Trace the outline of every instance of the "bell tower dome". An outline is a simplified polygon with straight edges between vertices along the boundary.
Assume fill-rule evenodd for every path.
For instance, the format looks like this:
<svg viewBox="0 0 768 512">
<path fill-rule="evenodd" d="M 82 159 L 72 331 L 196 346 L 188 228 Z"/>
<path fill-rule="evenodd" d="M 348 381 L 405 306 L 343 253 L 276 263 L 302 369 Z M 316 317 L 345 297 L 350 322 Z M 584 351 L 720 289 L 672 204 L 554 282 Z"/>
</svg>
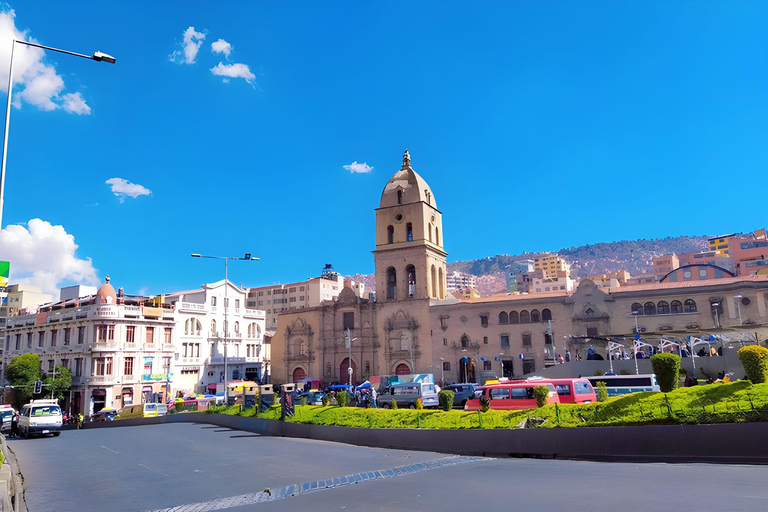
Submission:
<svg viewBox="0 0 768 512">
<path fill-rule="evenodd" d="M 436 206 L 436 201 L 431 189 L 424 179 L 415 172 L 411 165 L 410 154 L 406 149 L 401 169 L 394 174 L 387 183 L 382 193 L 379 208 L 375 209 L 376 223 L 376 248 L 374 252 L 376 275 L 377 301 L 381 302 L 417 299 L 446 299 L 446 253 L 443 248 L 442 215 Z"/>
</svg>

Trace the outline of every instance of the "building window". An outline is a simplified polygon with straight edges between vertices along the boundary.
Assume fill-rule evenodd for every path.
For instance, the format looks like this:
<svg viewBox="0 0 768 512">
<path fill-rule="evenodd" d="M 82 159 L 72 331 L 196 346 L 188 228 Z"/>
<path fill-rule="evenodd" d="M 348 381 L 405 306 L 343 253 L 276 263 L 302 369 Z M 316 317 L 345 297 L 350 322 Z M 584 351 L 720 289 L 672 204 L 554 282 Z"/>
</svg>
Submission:
<svg viewBox="0 0 768 512">
<path fill-rule="evenodd" d="M 48 372 L 53 372 L 54 368 L 54 360 L 48 360 Z"/>
<path fill-rule="evenodd" d="M 406 224 L 406 239 L 408 242 L 413 241 L 413 233 L 412 222 L 411 224 L 410 222 Z"/>
<path fill-rule="evenodd" d="M 408 282 L 408 298 L 416 298 L 416 274 L 414 265 L 410 265 L 406 267 L 406 271 Z"/>
<path fill-rule="evenodd" d="M 655 315 L 656 313 L 656 305 L 652 302 L 646 302 L 644 306 L 644 315 Z"/>
<path fill-rule="evenodd" d="M 488 360 L 484 361 L 484 370 L 488 371 L 491 370 L 492 370 L 492 362 Z"/>
<path fill-rule="evenodd" d="M 397 281 L 396 270 L 391 267 L 387 271 L 387 300 L 397 300 Z"/>
<path fill-rule="evenodd" d="M 509 323 L 512 324 L 518 324 L 519 322 L 519 316 L 518 312 L 512 310 L 509 314 Z"/>
<path fill-rule="evenodd" d="M 548 309 L 543 309 L 542 312 L 542 321 L 546 322 L 547 321 L 551 321 L 552 319 L 552 315 L 550 310 Z"/>
<path fill-rule="evenodd" d="M 170 345 L 172 342 L 172 328 L 164 328 L 164 343 Z M 236 322 L 236 330 L 238 330 L 237 327 L 238 324 Z"/>
<path fill-rule="evenodd" d="M 499 315 L 498 320 L 499 324 L 507 324 L 508 322 L 508 314 L 505 312 L 503 311 L 499 313 Z"/>
<path fill-rule="evenodd" d="M 113 358 L 111 357 L 106 357 L 105 360 L 105 375 L 112 375 L 113 373 Z"/>
<path fill-rule="evenodd" d="M 152 374 L 152 363 L 153 361 L 151 357 L 145 357 L 144 360 L 144 375 L 148 376 Z"/>
<path fill-rule="evenodd" d="M 170 373 L 171 357 L 169 356 L 164 356 L 162 359 L 162 365 L 163 373 L 167 374 Z"/>
<path fill-rule="evenodd" d="M 345 330 L 350 329 L 354 329 L 354 312 L 346 312 L 344 313 L 343 314 L 343 329 Z"/>
<path fill-rule="evenodd" d="M 447 346 L 447 338 L 443 338 L 443 342 L 444 346 Z"/>
<path fill-rule="evenodd" d="M 636 316 L 639 315 L 643 315 L 643 308 L 642 304 L 638 303 L 633 303 L 631 307 L 631 314 Z"/>
<path fill-rule="evenodd" d="M 150 344 L 154 343 L 154 327 L 147 327 L 146 330 L 146 344 Z"/>
<path fill-rule="evenodd" d="M 211 306 L 216 307 L 217 305 L 217 298 L 216 296 L 212 296 L 211 299 Z"/>
<path fill-rule="evenodd" d="M 683 304 L 679 300 L 675 300 L 671 302 L 671 313 L 674 314 L 679 314 L 683 313 Z"/>
<path fill-rule="evenodd" d="M 216 324 L 216 320 L 212 320 L 211 323 L 211 335 L 213 336 L 217 336 L 217 332 L 216 329 L 217 325 Z"/>
<path fill-rule="evenodd" d="M 83 358 L 76 358 L 75 361 L 75 376 L 77 377 L 81 377 L 83 372 Z"/>
<path fill-rule="evenodd" d="M 469 338 L 465 335 L 461 337 L 461 346 L 465 348 L 470 346 L 470 342 Z"/>
<path fill-rule="evenodd" d="M 32 348 L 32 343 L 33 333 L 31 332 L 27 334 L 27 348 Z"/>
<path fill-rule="evenodd" d="M 529 323 L 530 321 L 530 316 L 528 310 L 524 310 L 520 312 L 520 323 Z"/>
<path fill-rule="evenodd" d="M 105 358 L 101 357 L 94 357 L 93 360 L 93 366 L 92 368 L 94 376 L 104 376 L 105 366 Z"/>
<path fill-rule="evenodd" d="M 57 338 L 58 330 L 53 329 L 55 330 L 51 331 L 51 347 L 55 347 L 57 344 Z"/>
<path fill-rule="evenodd" d="M 540 322 L 540 314 L 538 310 L 535 309 L 531 311 L 531 322 L 535 322 L 536 323 Z"/>
<path fill-rule="evenodd" d="M 509 347 L 509 335 L 501 335 L 501 346 L 504 347 Z"/>
<path fill-rule="evenodd" d="M 66 345 L 70 345 L 70 338 L 71 328 L 65 328 L 64 331 L 64 339 L 63 343 L 66 347 Z"/>
<path fill-rule="evenodd" d="M 82 344 L 84 343 L 85 331 L 85 327 L 78 327 L 78 344 Z"/>
<path fill-rule="evenodd" d="M 532 338 L 531 334 L 527 333 L 526 334 L 522 334 L 522 345 L 525 347 L 530 347 L 532 344 Z"/>
<path fill-rule="evenodd" d="M 448 325 L 448 318 L 449 317 L 444 316 L 440 317 L 441 328 L 446 329 L 447 329 Z"/>
<path fill-rule="evenodd" d="M 235 308 L 238 309 L 240 308 L 240 299 L 235 299 Z M 295 291 L 295 288 L 291 289 Z"/>
<path fill-rule="evenodd" d="M 665 301 L 660 301 L 657 305 L 657 313 L 661 315 L 664 314 L 669 314 L 670 312 L 670 308 L 669 304 Z"/>
<path fill-rule="evenodd" d="M 480 315 L 481 325 L 483 327 L 488 327 L 488 315 Z"/>
<path fill-rule="evenodd" d="M 135 343 L 135 326 L 127 326 L 126 329 L 126 343 Z"/>
<path fill-rule="evenodd" d="M 684 312 L 689 313 L 693 313 L 697 312 L 697 307 L 695 302 L 691 299 L 687 299 L 684 303 Z"/>
<path fill-rule="evenodd" d="M 443 371 L 450 371 L 451 367 L 450 362 L 446 361 L 444 361 L 443 364 Z"/>
<path fill-rule="evenodd" d="M 40 331 L 39 333 L 38 331 L 38 347 L 40 348 L 44 347 L 44 343 L 45 335 L 44 331 Z M 82 327 L 78 329 L 83 329 Z"/>
<path fill-rule="evenodd" d="M 402 190 L 397 190 L 397 204 L 402 204 Z"/>
<path fill-rule="evenodd" d="M 488 337 L 486 336 L 484 336 L 483 341 L 483 343 L 487 345 L 488 343 Z"/>
<path fill-rule="evenodd" d="M 597 337 L 598 335 L 598 331 L 597 327 L 587 327 L 587 336 L 592 337 Z"/>
<path fill-rule="evenodd" d="M 124 360 L 124 375 L 127 376 L 133 376 L 134 361 L 134 357 L 126 357 Z"/>
</svg>

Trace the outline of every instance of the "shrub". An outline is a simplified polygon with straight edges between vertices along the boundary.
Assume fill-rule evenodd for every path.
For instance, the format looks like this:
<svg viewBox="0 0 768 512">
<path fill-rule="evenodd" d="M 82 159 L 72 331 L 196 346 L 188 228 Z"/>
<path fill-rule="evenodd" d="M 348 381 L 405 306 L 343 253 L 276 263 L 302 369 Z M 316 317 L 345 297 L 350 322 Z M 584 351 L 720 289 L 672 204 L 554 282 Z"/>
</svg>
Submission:
<svg viewBox="0 0 768 512">
<path fill-rule="evenodd" d="M 398 409 L 398 405 L 396 400 L 394 398 L 391 402 L 391 408 L 394 410 Z"/>
<path fill-rule="evenodd" d="M 454 398 L 454 392 L 450 390 L 441 390 L 438 394 L 440 408 L 445 411 L 448 411 L 452 410 Z"/>
<path fill-rule="evenodd" d="M 326 407 L 330 405 L 330 400 L 331 400 L 330 396 L 326 395 L 321 398 L 322 404 L 325 408 Z"/>
<path fill-rule="evenodd" d="M 596 369 L 593 374 L 593 376 L 600 376 L 604 375 L 604 372 L 602 370 L 598 369 Z"/>
<path fill-rule="evenodd" d="M 659 384 L 660 390 L 665 393 L 673 391 L 678 387 L 680 368 L 680 356 L 669 353 L 659 353 L 654 355 L 650 359 L 651 364 Z"/>
<path fill-rule="evenodd" d="M 423 410 L 424 406 L 423 407 L 423 402 L 421 398 L 418 398 L 416 402 L 416 409 L 419 410 Z"/>
<path fill-rule="evenodd" d="M 479 400 L 480 401 L 481 411 L 483 412 L 487 412 L 490 408 L 490 398 L 485 396 L 481 396 Z"/>
<path fill-rule="evenodd" d="M 607 386 L 605 382 L 601 381 L 597 383 L 597 398 L 598 402 L 604 402 L 606 401 L 608 397 Z"/>
<path fill-rule="evenodd" d="M 348 401 L 349 395 L 347 392 L 342 390 L 343 391 L 338 391 L 337 394 L 336 398 L 337 402 L 340 407 L 344 407 Z"/>
<path fill-rule="evenodd" d="M 549 387 L 541 385 L 534 388 L 534 396 L 537 403 L 537 407 L 542 407 L 546 405 L 548 400 L 549 392 Z"/>
<path fill-rule="evenodd" d="M 768 349 L 755 345 L 751 345 L 739 349 L 737 353 L 740 360 L 746 372 L 747 378 L 754 384 L 763 383 L 768 380 Z"/>
</svg>

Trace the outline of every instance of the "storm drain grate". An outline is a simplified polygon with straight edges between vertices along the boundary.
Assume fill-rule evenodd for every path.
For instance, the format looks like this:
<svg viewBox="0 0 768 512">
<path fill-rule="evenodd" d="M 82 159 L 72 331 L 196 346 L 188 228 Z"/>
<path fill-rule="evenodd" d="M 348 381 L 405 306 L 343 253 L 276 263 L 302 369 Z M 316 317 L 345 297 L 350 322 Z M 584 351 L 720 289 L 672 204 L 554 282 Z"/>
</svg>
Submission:
<svg viewBox="0 0 768 512">
<path fill-rule="evenodd" d="M 401 476 L 428 470 L 443 468 L 474 462 L 492 460 L 485 457 L 462 457 L 456 456 L 388 469 L 357 473 L 328 479 L 289 485 L 284 487 L 271 489 L 271 492 L 259 492 L 240 495 L 203 502 L 194 503 L 156 510 L 152 512 L 207 512 L 271 501 L 322 490 L 336 488 L 359 483 Z"/>
</svg>

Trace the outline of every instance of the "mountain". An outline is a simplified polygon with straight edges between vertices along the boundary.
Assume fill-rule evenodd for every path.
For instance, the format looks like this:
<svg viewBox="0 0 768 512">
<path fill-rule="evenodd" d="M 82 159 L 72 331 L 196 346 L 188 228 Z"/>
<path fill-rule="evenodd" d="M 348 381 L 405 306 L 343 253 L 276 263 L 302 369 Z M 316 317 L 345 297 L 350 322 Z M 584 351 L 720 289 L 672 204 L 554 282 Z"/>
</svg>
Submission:
<svg viewBox="0 0 768 512">
<path fill-rule="evenodd" d="M 565 258 L 571 265 L 572 271 L 580 277 L 605 273 L 625 269 L 634 275 L 650 272 L 652 268 L 651 258 L 672 253 L 679 254 L 707 250 L 707 236 L 680 236 L 661 239 L 651 239 L 627 240 L 565 248 L 555 252 Z M 524 253 L 516 255 L 498 255 L 477 260 L 448 262 L 447 271 L 459 271 L 477 276 L 477 289 L 483 297 L 505 289 L 504 271 L 506 267 L 515 261 L 529 259 L 533 260 L 538 256 L 547 253 Z M 375 280 L 373 275 L 356 274 L 350 277 L 356 281 L 363 281 L 366 285 L 366 291 L 375 292 Z"/>
</svg>

